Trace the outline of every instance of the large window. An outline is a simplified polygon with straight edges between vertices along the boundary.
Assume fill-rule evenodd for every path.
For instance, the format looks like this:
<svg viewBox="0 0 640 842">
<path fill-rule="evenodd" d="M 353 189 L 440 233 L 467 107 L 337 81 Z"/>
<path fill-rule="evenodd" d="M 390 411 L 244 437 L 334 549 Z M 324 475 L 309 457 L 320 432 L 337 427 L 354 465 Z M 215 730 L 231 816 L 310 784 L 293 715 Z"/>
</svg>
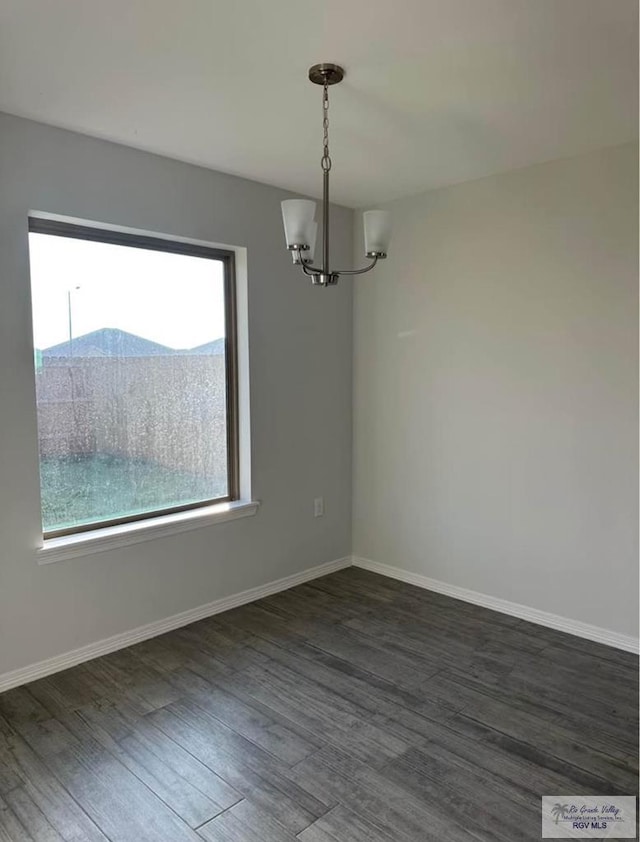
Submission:
<svg viewBox="0 0 640 842">
<path fill-rule="evenodd" d="M 207 247 L 31 218 L 29 229 L 43 532 L 47 538 L 238 498 L 234 265 L 234 253 Z"/>
</svg>

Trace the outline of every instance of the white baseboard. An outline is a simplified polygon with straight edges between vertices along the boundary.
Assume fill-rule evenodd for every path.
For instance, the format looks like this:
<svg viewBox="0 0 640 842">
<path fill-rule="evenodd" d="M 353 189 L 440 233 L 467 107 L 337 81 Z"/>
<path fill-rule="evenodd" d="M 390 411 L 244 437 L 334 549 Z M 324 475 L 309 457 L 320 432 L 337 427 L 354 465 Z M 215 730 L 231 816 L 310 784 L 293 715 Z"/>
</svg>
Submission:
<svg viewBox="0 0 640 842">
<path fill-rule="evenodd" d="M 447 583 L 399 568 L 358 557 L 353 557 L 353 565 L 404 582 L 528 621 L 633 653 L 638 653 L 639 645 L 638 639 L 599 627 L 574 620 Z"/>
<path fill-rule="evenodd" d="M 39 679 L 89 660 L 129 646 L 208 617 L 257 600 L 347 567 L 352 564 L 352 558 L 347 556 L 236 594 L 223 598 L 96 642 L 51 658 L 0 675 L 0 692 Z"/>
<path fill-rule="evenodd" d="M 541 625 L 634 653 L 638 652 L 638 640 L 629 636 L 453 585 L 392 566 L 357 557 L 348 556 L 200 606 L 59 655 L 0 675 L 0 692 L 38 679 L 197 621 L 288 589 L 352 565 L 426 589 Z"/>
</svg>

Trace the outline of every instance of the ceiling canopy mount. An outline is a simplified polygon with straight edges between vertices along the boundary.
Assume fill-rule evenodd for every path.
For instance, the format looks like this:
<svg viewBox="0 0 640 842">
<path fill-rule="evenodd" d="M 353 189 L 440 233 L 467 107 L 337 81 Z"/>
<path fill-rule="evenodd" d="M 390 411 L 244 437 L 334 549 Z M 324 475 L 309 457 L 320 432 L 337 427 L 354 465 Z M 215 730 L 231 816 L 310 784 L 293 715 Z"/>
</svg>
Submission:
<svg viewBox="0 0 640 842">
<path fill-rule="evenodd" d="M 344 69 L 340 65 L 329 63 L 321 63 L 315 65 L 310 68 L 308 74 L 309 80 L 315 84 L 322 85 L 333 85 L 341 82 L 344 77 L 345 73 Z"/>
</svg>

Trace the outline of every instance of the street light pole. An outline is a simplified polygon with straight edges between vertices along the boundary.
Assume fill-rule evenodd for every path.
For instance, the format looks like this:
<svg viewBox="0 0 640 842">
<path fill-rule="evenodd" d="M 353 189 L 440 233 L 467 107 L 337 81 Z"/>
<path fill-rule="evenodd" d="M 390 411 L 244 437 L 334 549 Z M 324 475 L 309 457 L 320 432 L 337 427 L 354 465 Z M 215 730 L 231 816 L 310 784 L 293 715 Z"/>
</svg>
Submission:
<svg viewBox="0 0 640 842">
<path fill-rule="evenodd" d="M 73 359 L 73 343 L 72 320 L 72 307 L 71 298 L 72 290 L 68 289 L 67 293 L 68 297 L 68 321 L 69 343 L 69 356 Z M 79 285 L 72 288 L 75 290 L 81 289 Z"/>
<path fill-rule="evenodd" d="M 69 356 L 73 359 L 73 347 L 72 324 L 72 318 L 71 295 L 71 290 L 68 290 L 67 294 L 68 296 L 68 320 L 69 342 Z"/>
</svg>

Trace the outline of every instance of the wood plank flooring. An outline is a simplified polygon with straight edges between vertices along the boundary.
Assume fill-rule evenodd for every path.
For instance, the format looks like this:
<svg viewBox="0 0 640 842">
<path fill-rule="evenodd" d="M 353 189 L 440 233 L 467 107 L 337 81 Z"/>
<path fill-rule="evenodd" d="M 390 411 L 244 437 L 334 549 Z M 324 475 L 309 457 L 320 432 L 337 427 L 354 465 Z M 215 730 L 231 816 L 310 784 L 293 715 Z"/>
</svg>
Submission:
<svg viewBox="0 0 640 842">
<path fill-rule="evenodd" d="M 638 787 L 638 674 L 636 657 L 350 567 L 305 585 L 219 615 L 0 695 L 0 842 L 296 842 L 450 842 L 539 840 L 541 794 L 636 794 Z"/>
</svg>

